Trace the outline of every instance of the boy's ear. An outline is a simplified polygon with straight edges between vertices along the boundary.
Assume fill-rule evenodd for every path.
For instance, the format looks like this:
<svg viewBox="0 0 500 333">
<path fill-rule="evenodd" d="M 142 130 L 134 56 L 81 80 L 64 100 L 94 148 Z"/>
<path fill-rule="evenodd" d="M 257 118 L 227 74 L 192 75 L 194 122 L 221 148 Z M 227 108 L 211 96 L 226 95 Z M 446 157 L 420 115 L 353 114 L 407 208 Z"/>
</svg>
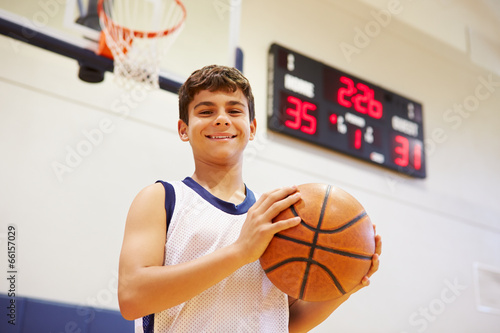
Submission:
<svg viewBox="0 0 500 333">
<path fill-rule="evenodd" d="M 257 123 L 255 117 L 250 124 L 250 138 L 248 139 L 253 140 L 254 140 L 256 132 Z"/>
<path fill-rule="evenodd" d="M 187 132 L 188 126 L 183 120 L 179 120 L 178 123 L 178 132 L 179 136 L 182 141 L 187 142 L 189 141 L 189 138 Z"/>
</svg>

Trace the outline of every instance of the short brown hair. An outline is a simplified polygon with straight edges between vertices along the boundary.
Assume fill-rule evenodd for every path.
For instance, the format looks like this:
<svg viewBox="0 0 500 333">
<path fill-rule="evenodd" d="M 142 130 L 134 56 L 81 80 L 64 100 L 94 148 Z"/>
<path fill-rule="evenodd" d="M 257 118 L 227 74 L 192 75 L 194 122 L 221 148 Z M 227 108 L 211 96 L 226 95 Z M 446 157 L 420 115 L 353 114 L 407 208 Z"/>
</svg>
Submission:
<svg viewBox="0 0 500 333">
<path fill-rule="evenodd" d="M 179 118 L 188 124 L 188 107 L 194 98 L 196 94 L 203 90 L 207 90 L 213 92 L 218 91 L 235 92 L 239 87 L 248 101 L 250 121 L 254 119 L 255 115 L 254 104 L 254 99 L 249 81 L 238 69 L 232 67 L 216 65 L 209 65 L 193 72 L 189 78 L 184 83 L 179 90 Z"/>
</svg>

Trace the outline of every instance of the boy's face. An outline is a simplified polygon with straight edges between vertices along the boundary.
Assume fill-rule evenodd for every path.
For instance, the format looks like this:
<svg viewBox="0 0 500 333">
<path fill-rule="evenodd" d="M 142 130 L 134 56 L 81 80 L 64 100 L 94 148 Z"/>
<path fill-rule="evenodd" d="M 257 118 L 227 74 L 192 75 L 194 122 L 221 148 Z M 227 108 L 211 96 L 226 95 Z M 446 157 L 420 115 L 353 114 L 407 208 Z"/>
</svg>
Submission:
<svg viewBox="0 0 500 333">
<path fill-rule="evenodd" d="M 239 89 L 234 92 L 218 91 L 212 92 L 207 90 L 203 90 L 196 94 L 188 109 L 189 119 L 189 126 L 183 121 L 179 119 L 178 126 L 179 135 L 182 141 L 189 141 L 192 147 L 195 159 L 201 159 L 207 162 L 223 163 L 228 162 L 237 162 L 241 160 L 243 151 L 249 140 L 253 140 L 256 130 L 256 120 L 250 121 L 249 116 L 248 102 L 242 91 Z"/>
</svg>

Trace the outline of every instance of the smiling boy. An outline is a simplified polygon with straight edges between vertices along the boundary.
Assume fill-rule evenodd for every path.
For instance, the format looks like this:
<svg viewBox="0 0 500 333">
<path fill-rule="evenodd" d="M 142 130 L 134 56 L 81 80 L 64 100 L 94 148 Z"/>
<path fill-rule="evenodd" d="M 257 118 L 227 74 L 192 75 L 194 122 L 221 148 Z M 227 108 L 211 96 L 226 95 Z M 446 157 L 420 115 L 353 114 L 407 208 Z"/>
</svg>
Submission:
<svg viewBox="0 0 500 333">
<path fill-rule="evenodd" d="M 253 95 L 247 79 L 235 68 L 211 65 L 194 72 L 179 90 L 179 111 L 178 132 L 181 140 L 190 143 L 195 164 L 194 173 L 182 181 L 158 182 L 145 188 L 136 196 L 129 210 L 120 260 L 118 296 L 122 315 L 127 319 L 135 319 L 140 331 L 147 332 L 273 332 L 306 331 L 316 326 L 329 316 L 352 292 L 335 301 L 312 303 L 292 299 L 277 289 L 267 278 L 258 261 L 275 233 L 301 223 L 299 217 L 272 223 L 273 218 L 300 199 L 300 195 L 295 186 L 276 189 L 259 196 L 253 193 L 243 182 L 242 171 L 244 150 L 249 141 L 254 139 L 256 130 Z M 377 270 L 381 243 L 377 235 L 377 252 L 372 259 L 372 268 L 354 292 L 368 284 L 368 277 Z"/>
</svg>

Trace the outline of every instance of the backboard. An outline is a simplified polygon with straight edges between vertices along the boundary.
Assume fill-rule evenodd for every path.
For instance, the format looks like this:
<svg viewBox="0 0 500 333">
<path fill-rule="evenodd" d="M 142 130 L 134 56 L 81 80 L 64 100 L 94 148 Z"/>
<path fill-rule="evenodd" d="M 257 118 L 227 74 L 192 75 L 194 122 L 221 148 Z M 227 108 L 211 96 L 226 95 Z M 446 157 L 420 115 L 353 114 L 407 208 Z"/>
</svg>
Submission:
<svg viewBox="0 0 500 333">
<path fill-rule="evenodd" d="M 100 71 L 113 71 L 113 64 L 111 60 L 95 54 L 98 48 L 100 29 L 97 13 L 97 0 L 26 0 L 20 1 L 0 0 L 0 33 L 4 35 L 75 59 L 81 64 L 95 67 Z M 193 71 L 206 65 L 213 64 L 233 66 L 242 69 L 241 53 L 238 48 L 238 42 L 241 8 L 241 0 L 183 0 L 187 13 L 186 21 L 181 33 L 162 59 L 160 67 L 160 88 L 177 93 L 178 88 Z M 141 0 L 154 2 L 159 0 Z"/>
</svg>

